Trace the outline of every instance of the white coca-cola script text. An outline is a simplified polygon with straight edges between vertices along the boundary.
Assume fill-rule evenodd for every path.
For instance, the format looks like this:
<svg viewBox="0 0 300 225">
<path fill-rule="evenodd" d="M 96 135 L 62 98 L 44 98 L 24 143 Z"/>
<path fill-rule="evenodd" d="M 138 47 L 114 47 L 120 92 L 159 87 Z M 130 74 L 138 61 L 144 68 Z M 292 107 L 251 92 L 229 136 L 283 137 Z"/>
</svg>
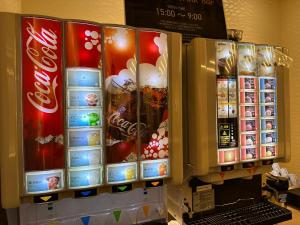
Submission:
<svg viewBox="0 0 300 225">
<path fill-rule="evenodd" d="M 26 52 L 29 58 L 34 64 L 34 70 L 33 75 L 35 80 L 34 85 L 34 90 L 26 92 L 27 97 L 30 103 L 36 108 L 41 111 L 45 113 L 55 113 L 58 109 L 58 104 L 55 90 L 58 85 L 57 82 L 57 75 L 51 80 L 51 73 L 54 74 L 58 69 L 57 62 L 57 36 L 51 29 L 47 30 L 42 28 L 40 33 L 37 32 L 32 25 L 33 24 L 28 23 L 26 30 L 28 32 L 29 36 L 26 42 Z M 23 74 L 24 78 L 26 79 L 27 74 Z M 37 46 L 36 42 L 40 43 Z"/>
</svg>

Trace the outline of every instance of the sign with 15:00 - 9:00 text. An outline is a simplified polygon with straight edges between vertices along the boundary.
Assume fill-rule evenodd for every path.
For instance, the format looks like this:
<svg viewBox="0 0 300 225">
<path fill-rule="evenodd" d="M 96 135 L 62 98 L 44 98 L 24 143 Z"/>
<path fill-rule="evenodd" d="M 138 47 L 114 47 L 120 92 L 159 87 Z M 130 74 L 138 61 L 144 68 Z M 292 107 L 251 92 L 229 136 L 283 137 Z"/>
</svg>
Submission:
<svg viewBox="0 0 300 225">
<path fill-rule="evenodd" d="M 225 18 L 224 13 L 222 0 L 125 0 L 126 24 L 131 26 L 153 28 L 165 30 L 182 33 L 183 35 L 183 42 L 188 42 L 195 37 L 200 37 L 220 39 L 227 39 Z"/>
</svg>

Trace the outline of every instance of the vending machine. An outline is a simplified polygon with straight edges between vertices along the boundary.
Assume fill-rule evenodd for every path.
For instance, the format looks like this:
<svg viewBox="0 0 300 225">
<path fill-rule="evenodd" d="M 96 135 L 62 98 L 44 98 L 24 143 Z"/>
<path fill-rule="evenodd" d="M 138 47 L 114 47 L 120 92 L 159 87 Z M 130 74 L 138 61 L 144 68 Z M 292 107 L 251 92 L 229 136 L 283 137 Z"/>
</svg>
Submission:
<svg viewBox="0 0 300 225">
<path fill-rule="evenodd" d="M 260 219 L 260 207 L 273 208 L 276 212 L 277 208 L 262 200 L 261 195 L 262 180 L 261 175 L 269 171 L 273 162 L 289 161 L 290 155 L 290 117 L 289 94 L 289 78 L 287 65 L 288 57 L 283 50 L 270 45 L 259 45 L 229 40 L 220 40 L 200 38 L 194 38 L 183 50 L 184 62 L 186 69 L 183 76 L 185 81 L 186 117 L 188 122 L 186 139 L 187 147 L 184 164 L 185 178 L 182 185 L 170 185 L 168 192 L 168 200 L 169 212 L 182 224 L 233 224 L 237 223 L 256 224 L 254 220 L 268 222 L 272 216 L 266 214 L 266 218 Z M 291 213 L 282 209 L 282 214 L 278 222 L 291 218 Z M 253 214 L 247 216 L 242 213 L 250 210 Z M 242 209 L 237 212 L 229 210 Z M 254 218 L 251 222 L 248 218 Z"/>
<path fill-rule="evenodd" d="M 178 183 L 182 177 L 181 168 L 176 167 L 176 163 L 182 163 L 182 144 L 181 47 L 181 35 L 158 30 L 140 29 L 126 26 L 101 24 L 93 22 L 4 13 L 1 13 L 1 40 L 3 44 L 0 55 L 1 63 L 1 105 L 6 106 L 1 109 L 1 186 L 2 204 L 4 208 L 19 208 L 21 225 L 72 224 L 142 224 L 154 220 L 164 224 L 166 220 L 165 183 L 170 182 Z M 177 175 L 172 179 L 173 173 Z"/>
</svg>

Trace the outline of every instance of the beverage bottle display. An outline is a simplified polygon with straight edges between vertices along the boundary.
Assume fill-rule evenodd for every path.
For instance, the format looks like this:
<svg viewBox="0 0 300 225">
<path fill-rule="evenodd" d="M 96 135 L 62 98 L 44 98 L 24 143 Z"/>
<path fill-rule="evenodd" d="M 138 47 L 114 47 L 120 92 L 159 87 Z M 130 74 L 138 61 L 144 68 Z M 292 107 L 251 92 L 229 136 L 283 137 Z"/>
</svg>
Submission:
<svg viewBox="0 0 300 225">
<path fill-rule="evenodd" d="M 28 17 L 22 17 L 22 80 L 23 102 L 23 146 L 25 171 L 37 171 L 64 168 L 65 156 L 64 147 L 63 94 L 62 57 L 62 22 L 53 19 L 49 19 Z"/>
<path fill-rule="evenodd" d="M 140 102 L 140 126 L 141 150 L 140 148 L 142 162 L 141 163 L 141 175 L 143 179 L 150 179 L 168 176 L 169 172 L 168 156 L 169 152 L 168 135 L 168 57 L 167 34 L 163 33 L 148 31 L 139 31 L 139 80 Z"/>
<path fill-rule="evenodd" d="M 231 41 L 217 41 L 216 44 L 216 75 L 217 109 L 217 113 L 218 151 L 218 165 L 224 165 L 236 163 L 238 160 L 238 123 L 237 119 L 238 115 L 237 102 L 237 81 L 236 77 L 237 73 L 237 53 L 236 44 Z"/>
</svg>

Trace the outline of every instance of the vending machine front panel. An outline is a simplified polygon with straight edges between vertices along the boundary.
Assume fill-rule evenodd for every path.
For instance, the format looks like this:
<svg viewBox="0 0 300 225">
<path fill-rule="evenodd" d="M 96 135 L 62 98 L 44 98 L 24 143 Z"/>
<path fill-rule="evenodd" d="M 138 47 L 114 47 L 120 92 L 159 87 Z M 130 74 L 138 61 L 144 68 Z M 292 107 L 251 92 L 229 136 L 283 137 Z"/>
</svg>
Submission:
<svg viewBox="0 0 300 225">
<path fill-rule="evenodd" d="M 103 184 L 103 127 L 104 121 L 103 98 L 101 46 L 101 27 L 95 24 L 72 21 L 66 21 L 64 25 L 65 31 L 65 85 L 66 107 L 65 116 L 67 144 L 68 185 L 69 189 L 77 189 L 88 188 L 98 186 Z"/>
<path fill-rule="evenodd" d="M 25 180 L 25 193 L 28 194 L 51 192 L 60 190 L 64 188 L 64 177 L 63 170 L 65 166 L 64 133 L 64 124 L 63 75 L 62 71 L 63 25 L 61 21 L 54 19 L 31 17 L 22 17 L 21 20 L 22 31 L 21 35 L 22 41 L 22 66 L 21 70 L 22 74 L 23 122 L 23 145 Z"/>
<path fill-rule="evenodd" d="M 239 160 L 239 153 L 238 148 L 239 144 L 238 139 L 238 110 L 237 106 L 238 102 L 237 91 L 237 51 L 236 44 L 231 41 L 216 41 L 216 77 L 217 89 L 216 93 L 217 97 L 217 127 L 218 159 L 218 165 L 228 165 L 237 163 Z"/>
<path fill-rule="evenodd" d="M 260 158 L 259 155 L 260 138 L 259 137 L 259 105 L 258 96 L 257 73 L 257 68 L 256 64 L 257 62 L 256 49 L 255 44 L 249 43 L 237 43 L 238 53 L 238 61 L 237 65 L 238 75 L 239 106 L 239 120 L 240 124 L 239 129 L 240 153 L 240 162 L 251 162 L 256 161 Z"/>
<path fill-rule="evenodd" d="M 109 175 L 106 179 L 107 183 L 113 184 L 117 182 L 122 183 L 130 182 L 137 179 L 136 175 L 137 171 L 138 143 L 138 104 L 137 81 L 137 73 L 136 69 L 137 65 L 136 46 L 136 30 L 126 27 L 110 27 L 108 26 L 104 28 L 104 66 L 105 70 L 104 74 L 105 80 L 106 104 L 106 161 L 107 165 L 105 174 Z M 121 165 L 126 162 L 130 164 L 130 166 Z M 116 169 L 120 174 L 116 178 Z"/>
<path fill-rule="evenodd" d="M 141 179 L 156 179 L 169 176 L 169 162 L 168 158 L 169 150 L 168 113 L 168 36 L 166 33 L 147 30 L 141 30 L 138 32 L 139 42 L 139 82 L 140 104 L 140 109 L 139 113 L 140 117 L 140 138 L 141 170 Z"/>
<path fill-rule="evenodd" d="M 278 156 L 278 141 L 277 118 L 277 81 L 275 60 L 274 49 L 272 46 L 264 45 L 257 45 L 257 54 L 258 76 L 259 97 L 260 127 L 260 156 L 262 160 L 272 160 Z"/>
</svg>

